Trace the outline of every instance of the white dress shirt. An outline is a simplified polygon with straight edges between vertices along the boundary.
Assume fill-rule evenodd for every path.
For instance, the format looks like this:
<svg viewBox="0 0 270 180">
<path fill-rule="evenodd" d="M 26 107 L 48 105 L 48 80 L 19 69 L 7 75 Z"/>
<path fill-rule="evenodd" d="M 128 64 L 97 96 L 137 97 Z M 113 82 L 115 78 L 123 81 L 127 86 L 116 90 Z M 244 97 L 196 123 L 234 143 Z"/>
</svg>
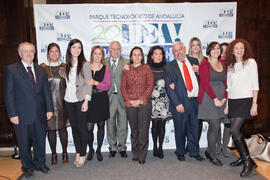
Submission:
<svg viewBox="0 0 270 180">
<path fill-rule="evenodd" d="M 35 81 L 36 81 L 35 71 L 33 61 L 31 65 L 26 64 L 25 62 L 21 60 L 21 61 L 25 68 L 27 72 L 28 72 L 28 71 L 27 67 L 30 66 L 31 66 L 31 70 L 32 70 Z"/>
<path fill-rule="evenodd" d="M 77 67 L 78 62 L 76 60 L 76 62 L 70 69 L 69 76 L 69 80 L 66 79 L 66 90 L 64 100 L 71 103 L 77 102 L 79 101 L 76 95 L 76 91 L 77 89 L 76 87 Z"/>
<path fill-rule="evenodd" d="M 242 62 L 236 62 L 234 66 L 234 70 L 230 68 L 228 68 L 227 77 L 227 86 L 228 98 L 231 99 L 235 99 L 248 98 L 253 97 L 253 95 L 252 91 L 255 90 L 259 90 L 258 73 L 257 65 L 255 60 L 253 59 L 248 59 L 246 64 L 243 66 Z"/>
<path fill-rule="evenodd" d="M 193 88 L 191 92 L 190 92 L 187 90 L 188 97 L 198 97 L 199 86 L 198 83 L 195 73 L 192 68 L 191 64 L 190 64 L 188 59 L 186 57 L 185 59 L 185 63 L 188 69 L 192 82 Z M 183 63 L 181 61 L 177 60 L 178 65 L 182 75 L 183 79 L 186 85 L 183 69 Z"/>
</svg>

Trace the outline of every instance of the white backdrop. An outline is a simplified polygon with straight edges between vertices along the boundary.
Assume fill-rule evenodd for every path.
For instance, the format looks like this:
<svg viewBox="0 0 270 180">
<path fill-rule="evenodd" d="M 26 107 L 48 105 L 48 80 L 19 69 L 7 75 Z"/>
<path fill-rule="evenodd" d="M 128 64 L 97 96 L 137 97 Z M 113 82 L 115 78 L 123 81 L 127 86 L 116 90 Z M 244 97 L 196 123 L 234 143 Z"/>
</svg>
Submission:
<svg viewBox="0 0 270 180">
<path fill-rule="evenodd" d="M 65 54 L 68 42 L 72 39 L 77 38 L 83 42 L 85 57 L 89 59 L 92 45 L 101 45 L 104 49 L 107 57 L 109 56 L 108 47 L 109 43 L 114 40 L 118 40 L 122 45 L 122 55 L 128 57 L 131 49 L 135 46 L 141 46 L 144 50 L 145 56 L 152 45 L 161 45 L 164 49 L 166 53 L 166 58 L 168 62 L 173 60 L 171 46 L 174 41 L 182 41 L 188 47 L 189 40 L 195 36 L 200 38 L 202 42 L 204 51 L 211 41 L 225 42 L 229 42 L 235 39 L 236 29 L 236 1 L 229 3 L 141 3 L 119 4 L 91 4 L 49 5 L 34 5 L 34 12 L 37 41 L 37 47 L 38 63 L 45 62 L 47 57 L 46 53 L 48 44 L 52 42 L 58 43 L 61 49 L 62 55 L 61 61 L 65 62 Z M 173 123 L 171 119 L 166 126 L 166 135 L 164 144 L 164 148 L 171 149 L 175 148 Z M 200 142 L 201 147 L 207 147 L 206 134 L 208 126 L 204 122 L 202 136 Z M 70 127 L 68 128 L 69 136 L 68 152 L 73 152 L 75 151 Z M 104 144 L 102 148 L 103 151 L 108 151 L 108 146 L 105 133 Z M 149 149 L 152 149 L 151 129 L 149 130 L 150 144 Z M 62 152 L 61 147 L 58 137 L 58 142 L 57 151 Z M 130 150 L 130 140 L 128 135 L 128 150 Z M 50 152 L 48 143 L 45 151 Z"/>
</svg>

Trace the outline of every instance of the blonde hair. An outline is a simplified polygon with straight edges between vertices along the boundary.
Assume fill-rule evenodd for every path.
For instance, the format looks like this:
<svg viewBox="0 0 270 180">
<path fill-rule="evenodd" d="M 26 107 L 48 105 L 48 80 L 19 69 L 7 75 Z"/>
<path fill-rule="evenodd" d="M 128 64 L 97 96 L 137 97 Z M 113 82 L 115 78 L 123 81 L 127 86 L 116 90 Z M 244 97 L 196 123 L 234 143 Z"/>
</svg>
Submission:
<svg viewBox="0 0 270 180">
<path fill-rule="evenodd" d="M 198 59 L 200 63 L 204 58 L 202 50 L 202 44 L 199 38 L 195 37 L 191 38 L 191 39 L 189 43 L 189 45 L 188 56 L 193 57 L 194 57 L 192 51 L 192 45 L 193 41 L 197 41 L 199 45 L 200 49 Z"/>
</svg>

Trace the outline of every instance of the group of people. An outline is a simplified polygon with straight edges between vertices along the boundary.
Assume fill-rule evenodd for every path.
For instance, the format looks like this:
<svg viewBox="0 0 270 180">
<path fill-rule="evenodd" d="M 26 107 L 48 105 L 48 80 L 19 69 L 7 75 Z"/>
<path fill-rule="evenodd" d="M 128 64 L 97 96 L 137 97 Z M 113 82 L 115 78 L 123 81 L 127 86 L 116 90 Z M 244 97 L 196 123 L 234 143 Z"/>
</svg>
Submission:
<svg viewBox="0 0 270 180">
<path fill-rule="evenodd" d="M 150 48 L 145 62 L 142 47 L 135 46 L 130 53 L 129 60 L 121 56 L 121 44 L 117 41 L 111 42 L 109 47 L 110 57 L 106 58 L 103 48 L 99 46 L 92 47 L 90 61 L 86 61 L 82 42 L 76 38 L 69 42 L 66 53 L 66 64 L 58 62 L 61 56 L 60 47 L 55 43 L 48 44 L 47 61 L 40 66 L 33 63 L 35 47 L 32 43 L 26 42 L 19 44 L 18 52 L 21 59 L 18 63 L 8 66 L 5 73 L 5 100 L 8 116 L 14 127 L 19 146 L 23 172 L 25 177 L 33 177 L 33 170 L 39 170 L 47 174 L 49 170 L 45 163 L 45 138 L 47 133 L 52 153 L 51 165 L 58 164 L 56 149 L 56 132 L 58 130 L 62 147 L 62 163 L 69 163 L 67 149 L 68 139 L 67 126 L 71 126 L 76 153 L 74 164 L 78 167 L 83 166 L 86 160 L 92 160 L 96 151 L 97 161 L 103 161 L 101 150 L 104 138 L 105 120 L 107 125 L 107 138 L 109 145 L 109 158 L 114 158 L 118 151 L 122 158 L 127 158 L 126 143 L 129 122 L 131 133 L 131 139 L 132 161 L 138 161 L 140 165 L 145 163 L 149 144 L 149 127 L 152 120 L 153 157 L 164 158 L 163 145 L 166 121 L 173 119 L 175 136 L 176 149 L 175 153 L 179 161 L 185 161 L 185 153 L 199 161 L 205 160 L 200 154 L 199 142 L 202 129 L 202 121 L 207 121 L 209 127 L 207 136 L 208 144 L 205 156 L 212 163 L 217 166 L 223 166 L 222 162 L 217 158 L 217 154 L 222 153 L 226 158 L 230 154 L 227 148 L 231 132 L 235 144 L 241 157 L 230 165 L 235 166 L 244 165 L 240 177 L 248 176 L 257 166 L 251 158 L 243 136 L 240 130 L 246 120 L 257 115 L 257 100 L 259 87 L 257 65 L 248 42 L 242 39 L 237 39 L 229 43 L 211 42 L 205 51 L 208 58 L 203 56 L 201 40 L 195 37 L 190 40 L 188 55 L 184 43 L 175 41 L 172 45 L 174 60 L 166 65 L 165 52 L 161 46 L 154 46 Z M 95 123 L 97 124 L 97 147 L 94 151 L 93 144 L 94 136 L 93 132 Z M 33 141 L 34 159 L 29 148 Z M 224 123 L 224 132 L 221 134 L 221 123 Z M 90 148 L 87 156 L 87 143 Z"/>
</svg>

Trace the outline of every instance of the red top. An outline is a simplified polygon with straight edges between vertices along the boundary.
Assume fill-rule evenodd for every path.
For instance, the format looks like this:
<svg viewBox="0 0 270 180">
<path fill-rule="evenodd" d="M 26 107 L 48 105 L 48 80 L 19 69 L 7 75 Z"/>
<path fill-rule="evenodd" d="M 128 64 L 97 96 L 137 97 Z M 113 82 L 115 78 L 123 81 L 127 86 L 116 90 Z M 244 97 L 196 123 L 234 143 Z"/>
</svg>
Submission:
<svg viewBox="0 0 270 180">
<path fill-rule="evenodd" d="M 127 107 L 131 105 L 128 103 L 132 100 L 142 100 L 144 105 L 146 105 L 147 101 L 147 99 L 151 97 L 153 89 L 154 89 L 154 77 L 152 71 L 148 65 L 141 65 L 137 67 L 136 68 L 131 65 L 129 70 L 124 70 L 122 75 L 121 86 L 121 91 Z"/>
<path fill-rule="evenodd" d="M 209 64 L 208 60 L 203 60 L 200 65 L 199 69 L 200 83 L 199 87 L 198 100 L 199 104 L 201 104 L 203 97 L 203 96 L 205 92 L 209 95 L 211 99 L 215 99 L 216 97 L 216 95 L 212 88 L 210 84 L 210 62 Z M 226 90 L 227 86 L 227 82 L 226 84 L 227 78 L 228 77 L 226 77 L 224 81 L 225 88 Z M 225 72 L 227 76 L 227 71 L 226 66 L 223 61 L 222 63 L 225 65 Z M 224 97 L 225 98 L 227 98 L 227 91 L 225 90 Z"/>
</svg>

